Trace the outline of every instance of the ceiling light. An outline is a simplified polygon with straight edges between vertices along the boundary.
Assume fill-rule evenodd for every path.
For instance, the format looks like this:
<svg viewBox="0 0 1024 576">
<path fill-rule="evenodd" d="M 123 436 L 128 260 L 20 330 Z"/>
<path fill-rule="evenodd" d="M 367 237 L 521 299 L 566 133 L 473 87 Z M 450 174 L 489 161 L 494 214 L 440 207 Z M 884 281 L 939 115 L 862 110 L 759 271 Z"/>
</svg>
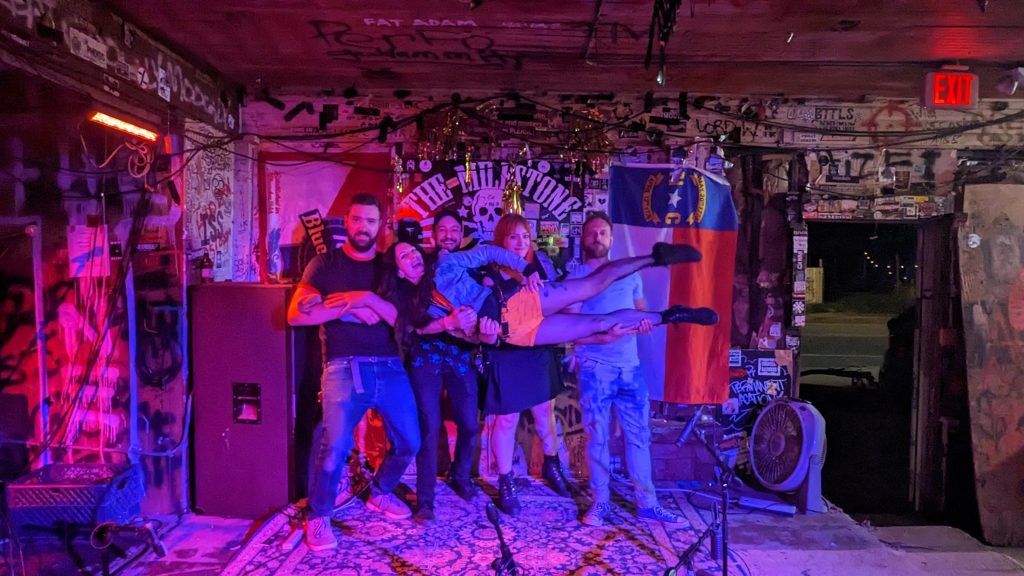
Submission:
<svg viewBox="0 0 1024 576">
<path fill-rule="evenodd" d="M 151 130 L 146 129 L 134 124 L 109 115 L 102 112 L 96 112 L 90 119 L 91 121 L 142 139 L 151 142 L 155 142 L 159 136 Z"/>
</svg>

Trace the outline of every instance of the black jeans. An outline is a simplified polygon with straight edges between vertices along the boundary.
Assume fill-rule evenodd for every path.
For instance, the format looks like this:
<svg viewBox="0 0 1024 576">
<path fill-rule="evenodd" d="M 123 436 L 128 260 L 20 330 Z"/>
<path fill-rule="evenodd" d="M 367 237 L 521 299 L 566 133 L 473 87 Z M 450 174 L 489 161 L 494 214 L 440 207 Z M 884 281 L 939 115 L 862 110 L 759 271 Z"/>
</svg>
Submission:
<svg viewBox="0 0 1024 576">
<path fill-rule="evenodd" d="M 474 369 L 462 370 L 453 367 L 449 362 L 429 363 L 419 366 L 414 366 L 409 369 L 410 378 L 418 409 L 421 438 L 420 449 L 416 457 L 417 475 L 416 485 L 417 497 L 420 503 L 433 502 L 438 471 L 438 445 L 442 423 L 441 404 L 442 386 L 446 389 L 453 409 L 453 416 L 457 429 L 457 439 L 454 459 L 450 476 L 462 480 L 469 480 L 473 458 L 479 441 L 480 427 L 478 412 L 478 374 Z"/>
</svg>

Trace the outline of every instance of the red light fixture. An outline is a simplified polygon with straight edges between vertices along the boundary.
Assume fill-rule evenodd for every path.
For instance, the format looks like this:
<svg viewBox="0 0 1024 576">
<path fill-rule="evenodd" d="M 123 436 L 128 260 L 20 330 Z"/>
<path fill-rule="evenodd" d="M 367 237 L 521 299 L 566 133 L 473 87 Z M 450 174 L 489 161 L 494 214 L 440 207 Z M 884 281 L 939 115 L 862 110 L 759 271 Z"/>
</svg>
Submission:
<svg viewBox="0 0 1024 576">
<path fill-rule="evenodd" d="M 977 108 L 979 99 L 978 89 L 980 80 L 976 74 L 969 73 L 965 67 L 948 67 L 941 70 L 927 74 L 925 84 L 924 105 L 931 109 L 941 109 L 964 110 Z"/>
<path fill-rule="evenodd" d="M 158 135 L 154 132 L 127 121 L 114 117 L 102 112 L 96 112 L 90 118 L 91 121 L 150 142 L 156 142 Z"/>
</svg>

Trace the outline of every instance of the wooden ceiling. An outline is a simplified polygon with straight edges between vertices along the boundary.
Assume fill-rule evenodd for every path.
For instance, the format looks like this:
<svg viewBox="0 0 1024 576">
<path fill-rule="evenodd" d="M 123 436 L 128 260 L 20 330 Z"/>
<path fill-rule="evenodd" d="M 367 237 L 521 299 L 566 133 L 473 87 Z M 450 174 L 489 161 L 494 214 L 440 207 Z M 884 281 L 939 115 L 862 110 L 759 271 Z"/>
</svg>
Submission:
<svg viewBox="0 0 1024 576">
<path fill-rule="evenodd" d="M 746 94 L 854 98 L 862 96 L 918 97 L 925 73 L 946 63 L 967 65 L 982 76 L 981 97 L 999 98 L 995 85 L 1009 67 L 1024 65 L 1024 6 L 1017 0 L 685 0 L 667 48 L 667 84 L 657 86 L 657 49 L 650 69 L 644 69 L 653 0 L 483 0 L 473 9 L 468 0 L 442 0 L 431 2 L 316 0 L 220 0 L 198 3 L 193 0 L 110 0 L 107 5 L 196 62 L 205 62 L 234 81 L 251 86 L 258 81 L 280 93 L 311 93 L 354 86 L 361 92 L 386 90 L 488 92 L 508 89 L 529 92 L 608 92 L 685 91 L 696 94 Z"/>
</svg>

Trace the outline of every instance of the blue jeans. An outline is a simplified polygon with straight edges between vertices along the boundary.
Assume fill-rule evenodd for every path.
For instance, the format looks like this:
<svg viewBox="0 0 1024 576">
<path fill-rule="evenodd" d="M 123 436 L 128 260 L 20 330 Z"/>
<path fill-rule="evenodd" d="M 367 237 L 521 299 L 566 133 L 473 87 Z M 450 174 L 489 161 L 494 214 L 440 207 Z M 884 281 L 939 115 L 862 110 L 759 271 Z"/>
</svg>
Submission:
<svg viewBox="0 0 1024 576">
<path fill-rule="evenodd" d="M 651 453 L 651 434 L 649 426 L 649 391 L 639 366 L 622 368 L 588 359 L 581 359 L 579 366 L 580 403 L 584 426 L 588 436 L 588 461 L 592 494 L 595 502 L 610 502 L 610 454 L 609 443 L 612 408 L 614 404 L 624 435 L 627 468 L 634 486 L 637 505 L 642 508 L 652 507 L 658 503 L 652 479 Z"/>
<path fill-rule="evenodd" d="M 354 429 L 368 409 L 375 408 L 381 413 L 390 445 L 388 452 L 376 472 L 374 482 L 381 491 L 389 494 L 397 485 L 401 476 L 419 450 L 420 440 L 416 406 L 409 380 L 398 357 L 365 358 L 361 357 L 334 358 L 325 364 L 321 384 L 323 412 L 323 432 L 319 447 L 314 448 L 315 460 L 309 486 L 309 499 L 312 517 L 331 515 L 346 459 L 353 446 Z"/>
</svg>

